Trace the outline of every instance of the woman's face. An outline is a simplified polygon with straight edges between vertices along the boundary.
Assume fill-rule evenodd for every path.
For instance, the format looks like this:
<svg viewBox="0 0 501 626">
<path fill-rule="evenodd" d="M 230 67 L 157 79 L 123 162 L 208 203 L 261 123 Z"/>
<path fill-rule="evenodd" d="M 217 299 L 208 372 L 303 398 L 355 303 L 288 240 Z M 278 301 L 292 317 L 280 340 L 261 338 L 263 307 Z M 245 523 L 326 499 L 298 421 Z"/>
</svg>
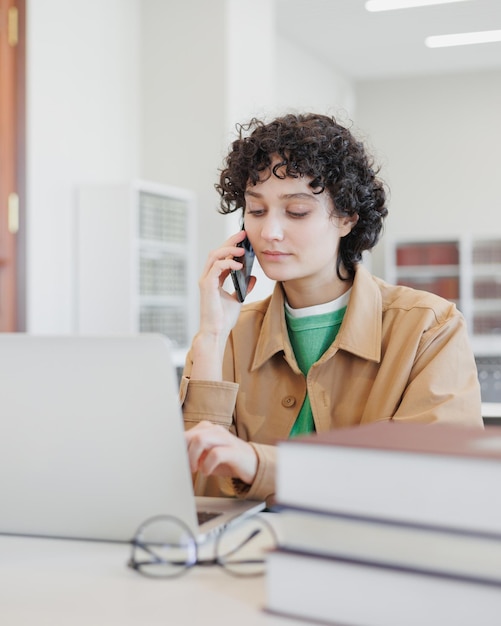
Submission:
<svg viewBox="0 0 501 626">
<path fill-rule="evenodd" d="M 337 277 L 336 266 L 340 238 L 349 233 L 358 218 L 330 217 L 334 212 L 334 204 L 327 191 L 315 195 L 308 183 L 312 180 L 308 177 L 282 178 L 266 173 L 261 182 L 247 188 L 245 194 L 246 206 L 244 219 L 246 231 L 263 271 L 270 279 L 283 282 L 289 303 L 294 307 L 307 306 L 333 300 L 348 287 Z"/>
</svg>

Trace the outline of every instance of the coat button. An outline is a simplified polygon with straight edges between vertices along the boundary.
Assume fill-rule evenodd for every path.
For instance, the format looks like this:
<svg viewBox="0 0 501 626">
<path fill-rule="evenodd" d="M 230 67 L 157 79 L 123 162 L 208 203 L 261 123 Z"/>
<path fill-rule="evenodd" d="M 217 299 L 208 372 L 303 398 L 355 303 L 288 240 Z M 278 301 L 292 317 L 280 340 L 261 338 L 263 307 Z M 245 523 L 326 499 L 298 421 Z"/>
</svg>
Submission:
<svg viewBox="0 0 501 626">
<path fill-rule="evenodd" d="M 287 408 L 293 407 L 296 403 L 296 398 L 293 396 L 285 396 L 282 400 L 281 402 L 282 406 L 286 407 Z"/>
</svg>

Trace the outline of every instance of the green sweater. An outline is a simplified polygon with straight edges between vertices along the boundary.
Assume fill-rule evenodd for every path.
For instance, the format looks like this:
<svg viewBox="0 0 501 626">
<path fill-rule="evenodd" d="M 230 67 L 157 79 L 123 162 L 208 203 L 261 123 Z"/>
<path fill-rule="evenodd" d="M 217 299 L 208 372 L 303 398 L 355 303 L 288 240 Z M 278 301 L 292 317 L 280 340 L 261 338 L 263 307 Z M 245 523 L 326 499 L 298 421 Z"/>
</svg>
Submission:
<svg viewBox="0 0 501 626">
<path fill-rule="evenodd" d="M 307 376 L 310 368 L 323 354 L 332 343 L 336 337 L 340 327 L 346 310 L 346 306 L 338 310 L 324 314 L 295 318 L 286 310 L 286 319 L 290 341 L 298 364 L 303 374 Z M 289 437 L 315 432 L 315 427 L 309 398 L 307 394 Z"/>
</svg>

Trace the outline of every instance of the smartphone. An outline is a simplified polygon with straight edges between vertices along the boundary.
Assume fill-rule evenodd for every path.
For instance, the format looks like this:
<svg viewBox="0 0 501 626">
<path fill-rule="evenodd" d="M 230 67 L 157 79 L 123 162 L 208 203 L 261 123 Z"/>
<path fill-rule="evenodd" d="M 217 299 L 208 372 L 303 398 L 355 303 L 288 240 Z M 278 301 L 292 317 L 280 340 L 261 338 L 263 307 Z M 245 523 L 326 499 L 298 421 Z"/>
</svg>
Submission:
<svg viewBox="0 0 501 626">
<path fill-rule="evenodd" d="M 247 290 L 255 255 L 254 251 L 250 242 L 247 237 L 236 245 L 239 247 L 243 247 L 245 251 L 244 255 L 240 257 L 233 257 L 239 262 L 243 263 L 243 268 L 239 270 L 231 270 L 231 275 L 237 296 L 238 302 L 243 302 L 247 294 Z"/>
</svg>

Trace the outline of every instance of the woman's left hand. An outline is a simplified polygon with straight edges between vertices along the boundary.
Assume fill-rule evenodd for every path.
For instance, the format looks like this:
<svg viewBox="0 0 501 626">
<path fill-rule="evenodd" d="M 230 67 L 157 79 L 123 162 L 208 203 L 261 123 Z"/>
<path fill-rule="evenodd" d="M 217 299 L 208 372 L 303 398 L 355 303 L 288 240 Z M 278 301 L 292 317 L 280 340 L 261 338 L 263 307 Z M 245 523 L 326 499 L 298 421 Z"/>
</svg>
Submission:
<svg viewBox="0 0 501 626">
<path fill-rule="evenodd" d="M 206 476 L 212 475 L 217 476 L 238 478 L 247 484 L 252 484 L 257 472 L 258 461 L 257 456 L 252 446 L 247 442 L 230 433 L 226 428 L 208 421 L 201 421 L 196 426 L 185 432 L 190 466 L 192 473 L 199 471 Z"/>
</svg>

